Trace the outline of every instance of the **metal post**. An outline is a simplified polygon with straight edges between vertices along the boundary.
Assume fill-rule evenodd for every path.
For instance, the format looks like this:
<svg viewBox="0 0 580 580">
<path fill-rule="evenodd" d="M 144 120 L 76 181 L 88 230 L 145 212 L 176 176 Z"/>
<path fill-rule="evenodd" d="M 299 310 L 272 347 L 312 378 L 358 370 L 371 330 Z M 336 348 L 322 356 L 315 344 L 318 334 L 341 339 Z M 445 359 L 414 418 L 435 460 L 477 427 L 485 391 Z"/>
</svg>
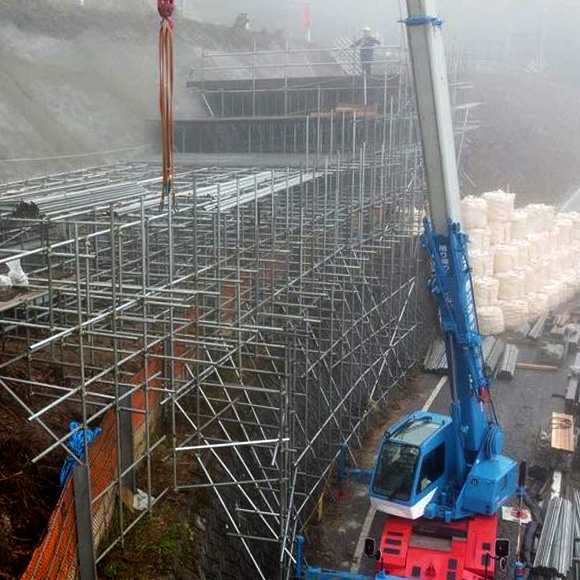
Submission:
<svg viewBox="0 0 580 580">
<path fill-rule="evenodd" d="M 92 522 L 92 505 L 90 485 L 90 475 L 88 463 L 76 464 L 73 469 L 73 482 L 76 518 L 75 519 L 77 534 L 77 549 L 79 565 L 79 572 L 80 580 L 97 580 L 96 562 L 95 555 Z"/>
<path fill-rule="evenodd" d="M 119 396 L 121 401 L 119 417 L 119 429 L 121 457 L 121 472 L 124 473 L 129 469 L 131 470 L 123 477 L 122 482 L 132 493 L 136 493 L 136 478 L 134 469 L 132 467 L 134 464 L 134 448 L 133 425 L 133 414 L 131 410 L 133 407 L 133 397 L 130 393 L 132 389 L 132 385 L 119 385 Z"/>
</svg>

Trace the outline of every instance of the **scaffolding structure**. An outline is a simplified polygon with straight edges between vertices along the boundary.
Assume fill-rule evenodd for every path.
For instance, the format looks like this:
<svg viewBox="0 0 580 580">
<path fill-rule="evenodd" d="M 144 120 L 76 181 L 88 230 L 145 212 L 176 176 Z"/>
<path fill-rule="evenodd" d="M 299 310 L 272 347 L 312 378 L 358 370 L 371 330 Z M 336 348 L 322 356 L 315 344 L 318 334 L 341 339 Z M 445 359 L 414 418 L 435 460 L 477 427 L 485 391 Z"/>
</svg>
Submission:
<svg viewBox="0 0 580 580">
<path fill-rule="evenodd" d="M 284 50 L 225 53 L 203 52 L 198 64 L 192 71 L 188 86 L 205 109 L 205 115 L 190 119 L 180 118 L 177 123 L 178 145 L 183 152 L 275 152 L 289 154 L 305 153 L 320 156 L 340 153 L 343 157 L 355 154 L 364 141 L 379 149 L 393 113 L 394 102 L 400 100 L 406 79 L 405 54 L 398 46 L 377 48 L 371 75 L 362 75 L 358 49 L 346 47 L 327 48 L 291 48 L 287 45 Z"/>
<path fill-rule="evenodd" d="M 407 63 L 408 55 L 403 46 L 380 46 L 375 49 L 370 74 L 362 74 L 359 50 L 345 41 L 337 41 L 334 48 L 292 48 L 287 44 L 284 50 L 255 51 L 226 53 L 203 51 L 196 67 L 192 69 L 187 85 L 202 107 L 203 113 L 190 118 L 180 116 L 177 122 L 177 145 L 181 152 L 206 153 L 216 152 L 301 154 L 317 159 L 338 154 L 355 159 L 363 144 L 377 151 L 393 132 L 392 123 L 402 121 L 401 110 L 413 115 L 414 94 L 409 90 Z M 459 57 L 454 55 L 451 60 L 454 95 L 464 104 L 458 72 L 462 65 Z"/>
<path fill-rule="evenodd" d="M 296 537 L 303 529 L 332 479 L 342 445 L 359 446 L 372 418 L 421 357 L 434 327 L 424 285 L 426 270 L 419 237 L 425 205 L 421 155 L 408 76 L 401 74 L 396 98 L 390 99 L 389 113 L 381 118 L 381 138 L 371 144 L 363 142 L 345 159 L 340 152 L 297 169 L 263 168 L 246 169 L 178 167 L 175 176 L 178 205 L 159 208 L 160 174 L 157 164 L 139 162 L 91 169 L 0 186 L 0 267 L 18 259 L 30 278 L 30 288 L 0 301 L 0 333 L 4 346 L 0 359 L 0 386 L 51 439 L 36 461 L 55 451 L 72 457 L 68 443 L 75 434 L 100 426 L 108 416 L 114 433 L 114 463 L 109 481 L 91 488 L 91 462 L 76 456 L 75 492 L 84 484 L 89 504 L 82 522 L 77 515 L 78 538 L 89 537 L 89 547 L 78 545 L 81 578 L 116 546 L 168 491 L 209 488 L 229 521 L 231 539 L 241 543 L 258 579 L 290 578 Z M 145 512 L 122 510 L 124 500 L 139 487 L 148 497 Z M 64 415 L 79 423 L 70 430 L 61 422 Z M 35 569 L 26 577 L 45 578 L 46 570 Z M 92 455 L 85 442 L 85 457 Z"/>
</svg>

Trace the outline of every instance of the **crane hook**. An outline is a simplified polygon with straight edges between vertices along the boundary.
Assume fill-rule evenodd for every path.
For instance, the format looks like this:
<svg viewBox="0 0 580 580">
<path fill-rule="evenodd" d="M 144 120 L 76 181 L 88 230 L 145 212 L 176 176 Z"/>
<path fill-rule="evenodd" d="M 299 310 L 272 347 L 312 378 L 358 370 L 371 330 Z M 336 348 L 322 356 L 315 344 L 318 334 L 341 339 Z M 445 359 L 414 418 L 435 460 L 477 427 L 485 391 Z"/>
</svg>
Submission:
<svg viewBox="0 0 580 580">
<path fill-rule="evenodd" d="M 158 11 L 163 20 L 171 20 L 175 7 L 175 0 L 158 0 Z"/>
</svg>

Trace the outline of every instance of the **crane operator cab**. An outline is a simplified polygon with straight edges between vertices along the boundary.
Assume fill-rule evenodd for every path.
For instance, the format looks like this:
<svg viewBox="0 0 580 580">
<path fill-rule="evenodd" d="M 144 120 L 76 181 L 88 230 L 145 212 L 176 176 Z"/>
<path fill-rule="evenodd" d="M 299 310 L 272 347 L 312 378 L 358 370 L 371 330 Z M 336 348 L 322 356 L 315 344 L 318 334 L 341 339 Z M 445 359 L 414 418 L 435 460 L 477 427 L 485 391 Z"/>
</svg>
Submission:
<svg viewBox="0 0 580 580">
<path fill-rule="evenodd" d="M 371 481 L 370 490 L 371 501 L 378 510 L 409 519 L 415 519 L 424 515 L 425 509 L 448 478 L 453 431 L 451 418 L 435 414 L 417 413 L 396 424 L 391 431 L 386 434 L 380 449 Z"/>
<path fill-rule="evenodd" d="M 480 451 L 466 467 L 465 477 L 458 481 L 457 468 L 457 455 L 464 452 L 458 444 L 452 418 L 433 413 L 417 412 L 400 421 L 385 434 L 371 478 L 370 489 L 371 502 L 380 511 L 406 519 L 431 518 L 457 519 L 476 514 L 491 515 L 514 494 L 516 482 L 516 462 L 500 455 L 502 442 L 498 430 L 490 428 L 489 439 L 497 445 L 484 445 Z"/>
</svg>

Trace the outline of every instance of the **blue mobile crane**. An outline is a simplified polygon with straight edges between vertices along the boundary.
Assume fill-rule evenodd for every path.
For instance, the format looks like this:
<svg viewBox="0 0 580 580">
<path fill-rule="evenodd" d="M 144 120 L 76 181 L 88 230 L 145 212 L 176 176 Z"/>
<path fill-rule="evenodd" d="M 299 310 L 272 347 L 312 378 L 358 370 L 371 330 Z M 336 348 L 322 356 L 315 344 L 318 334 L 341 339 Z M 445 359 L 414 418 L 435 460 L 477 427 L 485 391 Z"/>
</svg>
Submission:
<svg viewBox="0 0 580 580">
<path fill-rule="evenodd" d="M 398 422 L 384 435 L 370 479 L 370 499 L 378 510 L 388 514 L 378 550 L 370 539 L 364 552 L 377 558 L 375 579 L 486 580 L 493 577 L 494 561 L 506 552 L 491 554 L 496 540 L 498 510 L 517 490 L 517 462 L 502 455 L 503 437 L 490 396 L 491 379 L 485 371 L 468 257 L 468 240 L 460 225 L 460 194 L 441 21 L 434 0 L 407 0 L 408 16 L 405 20 L 413 71 L 424 156 L 430 215 L 424 223 L 423 243 L 430 257 L 433 273 L 428 285 L 436 300 L 446 349 L 451 400 L 450 417 L 428 412 L 416 412 Z M 304 564 L 303 543 L 300 539 L 298 546 L 296 577 L 323 580 L 338 579 L 369 580 L 368 576 L 308 567 Z"/>
</svg>

